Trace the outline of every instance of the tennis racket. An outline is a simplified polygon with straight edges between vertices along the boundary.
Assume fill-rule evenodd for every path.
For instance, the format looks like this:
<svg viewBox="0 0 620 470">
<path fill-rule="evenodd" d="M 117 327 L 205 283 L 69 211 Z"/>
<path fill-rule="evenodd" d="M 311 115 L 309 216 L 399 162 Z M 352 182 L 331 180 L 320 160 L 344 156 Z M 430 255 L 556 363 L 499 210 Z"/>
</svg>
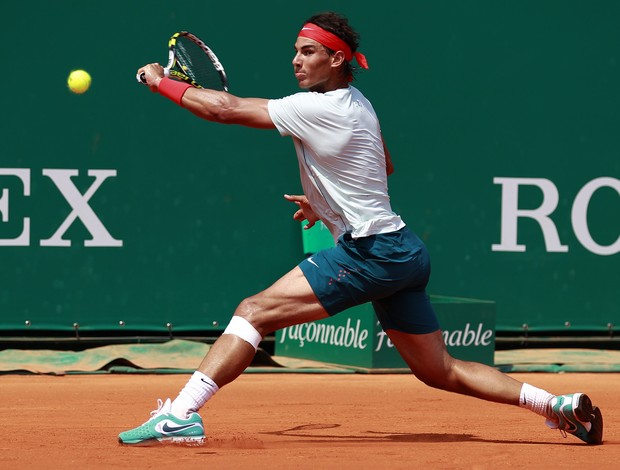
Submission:
<svg viewBox="0 0 620 470">
<path fill-rule="evenodd" d="M 168 44 L 169 54 L 168 63 L 164 70 L 165 76 L 180 80 L 198 88 L 206 88 L 228 92 L 228 82 L 224 68 L 215 54 L 203 41 L 193 34 L 186 31 L 182 31 L 174 34 L 170 39 Z M 146 83 L 144 73 L 137 76 L 137 80 L 142 83 Z"/>
</svg>

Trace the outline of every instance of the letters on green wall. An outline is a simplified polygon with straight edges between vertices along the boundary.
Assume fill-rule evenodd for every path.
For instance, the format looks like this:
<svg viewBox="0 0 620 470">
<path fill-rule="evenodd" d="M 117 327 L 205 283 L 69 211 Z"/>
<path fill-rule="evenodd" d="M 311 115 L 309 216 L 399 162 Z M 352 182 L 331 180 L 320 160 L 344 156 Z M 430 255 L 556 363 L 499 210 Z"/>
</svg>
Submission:
<svg viewBox="0 0 620 470">
<path fill-rule="evenodd" d="M 362 36 L 361 47 L 371 66 L 355 82 L 374 104 L 397 171 L 389 178 L 393 207 L 426 242 L 433 261 L 430 294 L 495 301 L 497 330 L 614 331 L 620 322 L 616 295 L 620 281 L 620 136 L 618 132 L 620 8 L 619 2 L 502 2 L 414 1 L 382 8 L 369 1 L 334 1 L 295 5 L 282 1 L 238 6 L 233 22 L 227 8 L 215 1 L 189 5 L 159 0 L 148 9 L 129 3 L 98 3 L 76 10 L 70 2 L 13 3 L 4 7 L 5 62 L 20 73 L 7 76 L 2 101 L 4 113 L 0 167 L 0 328 L 13 331 L 64 330 L 148 331 L 222 330 L 239 301 L 269 285 L 304 257 L 299 225 L 291 218 L 295 208 L 281 196 L 300 192 L 293 144 L 275 132 L 218 125 L 202 121 L 136 84 L 135 69 L 148 62 L 166 62 L 167 37 L 179 29 L 191 30 L 209 42 L 227 69 L 232 94 L 278 98 L 298 91 L 290 64 L 296 32 L 307 16 L 331 8 L 347 14 Z M 91 89 L 81 96 L 70 93 L 65 84 L 68 73 L 77 67 L 87 70 L 93 78 Z"/>
</svg>

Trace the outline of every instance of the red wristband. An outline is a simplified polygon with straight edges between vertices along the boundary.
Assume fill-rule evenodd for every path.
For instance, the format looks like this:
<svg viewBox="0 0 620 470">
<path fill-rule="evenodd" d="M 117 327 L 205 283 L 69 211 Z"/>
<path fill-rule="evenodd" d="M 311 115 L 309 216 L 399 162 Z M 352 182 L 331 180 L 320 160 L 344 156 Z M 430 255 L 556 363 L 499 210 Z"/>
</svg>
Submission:
<svg viewBox="0 0 620 470">
<path fill-rule="evenodd" d="M 158 88 L 158 92 L 163 96 L 171 100 L 182 107 L 181 101 L 183 96 L 189 87 L 190 89 L 192 85 L 165 77 L 160 81 Z"/>
</svg>

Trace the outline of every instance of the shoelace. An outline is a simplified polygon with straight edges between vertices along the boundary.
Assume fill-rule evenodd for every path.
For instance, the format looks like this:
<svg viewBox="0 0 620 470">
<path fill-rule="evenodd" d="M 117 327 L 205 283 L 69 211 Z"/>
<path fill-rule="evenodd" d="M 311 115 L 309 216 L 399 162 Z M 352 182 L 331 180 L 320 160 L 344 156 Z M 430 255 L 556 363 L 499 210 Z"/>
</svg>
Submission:
<svg viewBox="0 0 620 470">
<path fill-rule="evenodd" d="M 559 430 L 560 434 L 565 438 L 567 438 L 567 434 L 565 430 L 560 428 L 559 425 L 559 421 L 555 421 L 551 419 L 547 418 L 545 422 L 546 425 L 550 428 Z"/>
<path fill-rule="evenodd" d="M 559 430 L 560 434 L 565 438 L 567 437 L 567 434 L 565 430 L 560 428 L 559 426 L 559 422 L 554 421 L 550 419 L 546 419 L 545 424 L 550 428 Z"/>
<path fill-rule="evenodd" d="M 162 409 L 164 406 L 165 402 L 158 398 L 157 403 L 158 408 L 157 409 L 150 412 L 151 419 L 150 417 L 149 421 L 155 418 L 161 414 L 162 413 Z"/>
</svg>

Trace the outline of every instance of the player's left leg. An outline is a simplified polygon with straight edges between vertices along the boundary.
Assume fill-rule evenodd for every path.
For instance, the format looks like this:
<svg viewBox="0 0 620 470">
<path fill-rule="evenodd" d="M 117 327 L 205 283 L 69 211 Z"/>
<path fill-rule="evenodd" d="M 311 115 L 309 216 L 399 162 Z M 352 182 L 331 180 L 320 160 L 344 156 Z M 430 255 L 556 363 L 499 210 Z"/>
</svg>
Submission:
<svg viewBox="0 0 620 470">
<path fill-rule="evenodd" d="M 440 331 L 424 334 L 412 334 L 390 329 L 386 331 L 391 340 L 414 374 L 425 383 L 433 387 L 490 401 L 521 406 L 532 410 L 545 417 L 549 427 L 573 434 L 588 444 L 602 444 L 603 422 L 601 412 L 597 407 L 593 407 L 589 397 L 582 393 L 554 396 L 545 391 L 520 382 L 490 366 L 478 363 L 459 360 L 451 356 L 447 351 Z"/>
<path fill-rule="evenodd" d="M 119 442 L 127 444 L 140 444 L 159 441 L 199 442 L 205 439 L 202 421 L 197 412 L 220 388 L 237 378 L 250 364 L 256 353 L 259 343 L 266 334 L 285 327 L 327 317 L 328 313 L 323 308 L 299 267 L 296 267 L 271 286 L 260 293 L 246 299 L 239 304 L 230 323 L 224 332 L 211 347 L 203 361 L 174 401 L 167 400 L 159 403 L 158 409 L 151 413 L 151 419 L 138 427 L 119 434 Z"/>
<path fill-rule="evenodd" d="M 242 301 L 237 308 L 229 326 L 213 345 L 197 370 L 210 377 L 221 387 L 236 379 L 250 364 L 256 352 L 258 341 L 268 334 L 289 326 L 325 318 L 329 316 L 317 298 L 308 281 L 299 267 L 295 268 L 278 280 L 274 284 L 263 291 Z"/>
</svg>

